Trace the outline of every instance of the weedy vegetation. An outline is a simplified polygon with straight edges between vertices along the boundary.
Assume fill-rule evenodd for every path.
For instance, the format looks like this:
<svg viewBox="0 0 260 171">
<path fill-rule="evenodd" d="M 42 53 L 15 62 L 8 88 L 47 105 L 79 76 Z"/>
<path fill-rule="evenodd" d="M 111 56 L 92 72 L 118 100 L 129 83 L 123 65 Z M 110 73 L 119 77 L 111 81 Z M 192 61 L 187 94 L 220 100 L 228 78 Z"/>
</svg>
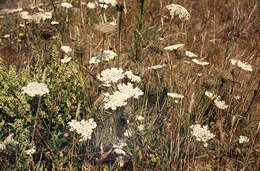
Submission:
<svg viewBox="0 0 260 171">
<path fill-rule="evenodd" d="M 230 0 L 226 1 L 208 0 L 193 1 L 179 0 L 72 0 L 65 1 L 57 0 L 19 0 L 7 1 L 1 0 L 0 5 L 0 165 L 1 170 L 153 170 L 259 170 L 260 166 L 260 11 L 260 0 Z"/>
</svg>

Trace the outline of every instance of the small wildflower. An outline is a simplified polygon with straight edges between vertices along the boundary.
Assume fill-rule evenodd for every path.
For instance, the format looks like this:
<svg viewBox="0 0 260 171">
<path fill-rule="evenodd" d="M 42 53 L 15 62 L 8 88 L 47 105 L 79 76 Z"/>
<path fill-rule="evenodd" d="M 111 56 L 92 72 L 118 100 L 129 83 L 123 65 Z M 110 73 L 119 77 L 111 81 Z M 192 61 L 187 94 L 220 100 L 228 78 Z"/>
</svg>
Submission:
<svg viewBox="0 0 260 171">
<path fill-rule="evenodd" d="M 66 55 L 62 60 L 61 58 L 61 62 L 64 63 L 68 63 L 72 58 Z"/>
<path fill-rule="evenodd" d="M 209 65 L 209 63 L 207 62 L 203 62 L 197 59 L 192 59 L 193 62 L 200 65 L 205 66 L 205 65 Z"/>
<path fill-rule="evenodd" d="M 240 144 L 247 143 L 249 142 L 249 138 L 245 136 L 242 136 L 242 134 L 239 138 L 239 142 Z"/>
<path fill-rule="evenodd" d="M 67 54 L 68 54 L 73 50 L 68 46 L 61 46 L 61 50 Z"/>
<path fill-rule="evenodd" d="M 192 58 L 195 57 L 199 57 L 197 55 L 189 51 L 187 51 L 186 50 L 185 55 Z"/>
<path fill-rule="evenodd" d="M 213 98 L 218 97 L 211 92 L 207 91 L 206 90 L 205 95 L 211 99 L 215 99 Z"/>
<path fill-rule="evenodd" d="M 116 6 L 117 5 L 117 1 L 115 0 L 99 0 L 100 6 L 101 8 L 105 8 L 106 9 L 110 3 L 112 6 Z"/>
<path fill-rule="evenodd" d="M 167 5 L 166 7 L 170 12 L 171 17 L 179 16 L 178 17 L 182 20 L 186 20 L 187 22 L 190 18 L 190 15 L 188 11 L 182 6 L 177 4 L 169 4 L 171 5 Z"/>
<path fill-rule="evenodd" d="M 200 124 L 194 124 L 196 125 L 192 125 L 189 127 L 193 130 L 191 130 L 191 134 L 196 137 L 196 140 L 204 143 L 204 147 L 207 147 L 208 145 L 207 141 L 208 141 L 213 138 L 215 137 L 215 135 L 211 133 L 208 129 L 208 126 L 206 125 L 202 127 Z"/>
<path fill-rule="evenodd" d="M 117 55 L 116 53 L 110 50 L 105 50 L 103 53 L 95 57 L 92 57 L 89 61 L 90 64 L 94 64 L 99 63 L 103 61 L 109 61 L 114 59 Z"/>
<path fill-rule="evenodd" d="M 18 35 L 19 37 L 23 37 L 25 35 L 23 33 L 19 33 Z"/>
<path fill-rule="evenodd" d="M 167 95 L 173 98 L 180 98 L 180 99 L 184 98 L 184 96 L 180 94 L 174 93 L 167 93 Z"/>
<path fill-rule="evenodd" d="M 164 65 L 157 65 L 149 67 L 148 66 L 148 70 L 155 69 L 153 70 L 159 69 L 164 67 L 166 65 L 162 64 Z"/>
<path fill-rule="evenodd" d="M 34 82 L 30 82 L 28 85 L 22 88 L 22 94 L 27 94 L 32 97 L 34 97 L 36 95 L 42 96 L 42 95 L 50 93 L 49 92 L 49 90 L 46 84 L 42 83 Z"/>
<path fill-rule="evenodd" d="M 23 24 L 19 24 L 20 27 L 24 27 L 26 25 Z"/>
<path fill-rule="evenodd" d="M 72 8 L 73 7 L 71 3 L 66 2 L 63 2 L 62 4 L 61 2 L 61 6 L 65 8 Z"/>
<path fill-rule="evenodd" d="M 33 154 L 36 152 L 35 148 L 32 148 L 25 151 L 26 154 L 31 156 Z"/>
<path fill-rule="evenodd" d="M 10 34 L 6 34 L 2 37 L 7 38 L 11 37 L 10 36 Z"/>
<path fill-rule="evenodd" d="M 176 50 L 184 46 L 184 44 L 175 44 L 177 45 L 173 45 L 165 47 L 164 50 L 168 50 L 171 51 Z"/>
<path fill-rule="evenodd" d="M 90 119 L 86 121 L 84 120 L 78 121 L 74 119 L 69 122 L 68 124 L 70 127 L 70 131 L 75 131 L 82 136 L 82 139 L 79 141 L 84 141 L 89 140 L 91 139 L 91 135 L 93 131 L 97 126 L 97 125 L 93 118 L 90 118 Z"/>
<path fill-rule="evenodd" d="M 91 9 L 95 9 L 96 8 L 96 4 L 93 2 L 88 2 L 87 7 L 87 8 Z"/>
</svg>

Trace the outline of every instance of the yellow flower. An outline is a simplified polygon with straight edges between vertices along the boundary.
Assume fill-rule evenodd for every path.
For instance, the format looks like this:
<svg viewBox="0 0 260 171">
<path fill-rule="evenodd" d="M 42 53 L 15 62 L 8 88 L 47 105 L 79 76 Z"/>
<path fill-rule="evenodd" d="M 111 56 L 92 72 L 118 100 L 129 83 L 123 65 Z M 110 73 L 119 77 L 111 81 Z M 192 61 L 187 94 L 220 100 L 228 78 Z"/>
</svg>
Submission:
<svg viewBox="0 0 260 171">
<path fill-rule="evenodd" d="M 18 35 L 19 37 L 23 37 L 25 35 L 23 33 L 19 33 Z"/>
<path fill-rule="evenodd" d="M 18 41 L 19 43 L 23 41 L 21 39 L 20 40 L 19 38 Z"/>
</svg>

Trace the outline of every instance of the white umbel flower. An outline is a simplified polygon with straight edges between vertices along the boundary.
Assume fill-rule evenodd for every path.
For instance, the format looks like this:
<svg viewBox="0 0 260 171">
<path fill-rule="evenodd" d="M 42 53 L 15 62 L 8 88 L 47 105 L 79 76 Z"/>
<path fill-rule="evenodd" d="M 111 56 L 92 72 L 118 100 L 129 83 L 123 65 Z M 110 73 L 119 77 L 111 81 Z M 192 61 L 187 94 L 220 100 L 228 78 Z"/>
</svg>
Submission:
<svg viewBox="0 0 260 171">
<path fill-rule="evenodd" d="M 61 46 L 61 50 L 67 54 L 68 54 L 73 50 L 68 46 Z"/>
<path fill-rule="evenodd" d="M 115 0 L 99 0 L 99 3 L 102 3 L 100 5 L 104 5 L 102 4 L 107 5 L 111 4 L 112 6 L 116 6 L 117 5 L 117 1 Z M 103 6 L 101 6 L 101 7 L 102 7 Z"/>
<path fill-rule="evenodd" d="M 224 109 L 228 108 L 228 105 L 225 104 L 225 101 L 220 100 L 220 99 L 219 95 L 214 101 L 215 105 L 220 109 Z"/>
<path fill-rule="evenodd" d="M 143 91 L 138 88 L 139 87 L 133 88 L 133 84 L 129 83 L 127 84 L 119 84 L 118 87 L 118 91 L 113 92 L 113 94 L 106 93 L 104 94 L 105 96 L 104 100 L 105 104 L 104 103 L 104 108 L 107 109 L 112 108 L 110 109 L 115 110 L 119 107 L 125 106 L 127 104 L 127 100 L 132 97 L 137 99 L 139 96 L 143 95 Z"/>
<path fill-rule="evenodd" d="M 60 23 L 56 21 L 52 21 L 51 24 L 52 25 L 58 25 Z"/>
<path fill-rule="evenodd" d="M 141 80 L 141 78 L 140 77 L 133 74 L 132 71 L 127 71 L 123 74 L 125 74 L 127 78 L 131 80 L 133 82 L 140 82 Z"/>
<path fill-rule="evenodd" d="M 253 70 L 252 66 L 249 64 L 245 62 L 243 62 L 239 60 L 232 59 L 230 60 L 232 65 L 236 65 L 242 69 L 246 71 L 252 72 Z"/>
<path fill-rule="evenodd" d="M 180 94 L 174 93 L 167 93 L 167 95 L 173 98 L 180 98 L 180 99 L 184 98 L 184 96 Z"/>
<path fill-rule="evenodd" d="M 195 136 L 196 140 L 200 142 L 203 142 L 204 143 L 204 147 L 207 147 L 208 145 L 207 141 L 208 141 L 213 138 L 215 137 L 215 135 L 211 133 L 208 129 L 208 126 L 206 125 L 202 127 L 200 124 L 194 124 L 196 125 L 191 125 L 190 128 L 192 129 L 191 132 L 192 135 Z"/>
<path fill-rule="evenodd" d="M 94 64 L 99 63 L 103 61 L 109 61 L 114 59 L 117 55 L 116 53 L 110 50 L 104 50 L 104 52 L 97 56 L 90 58 L 89 62 L 90 64 Z"/>
<path fill-rule="evenodd" d="M 226 105 L 225 101 L 222 101 L 220 96 L 218 96 L 212 93 L 213 92 L 206 91 L 205 94 L 207 96 L 212 100 L 214 100 L 214 104 L 220 109 L 224 109 L 228 108 L 228 105 Z"/>
<path fill-rule="evenodd" d="M 61 62 L 64 63 L 68 63 L 72 58 L 66 55 L 62 60 L 61 58 Z"/>
<path fill-rule="evenodd" d="M 68 124 L 70 127 L 70 131 L 75 131 L 82 136 L 82 139 L 79 141 L 84 141 L 89 140 L 91 139 L 91 135 L 93 131 L 97 126 L 97 125 L 93 118 L 90 118 L 90 119 L 86 121 L 84 120 L 79 121 L 75 120 L 76 119 L 70 121 Z"/>
<path fill-rule="evenodd" d="M 177 4 L 169 4 L 171 5 L 167 5 L 166 7 L 170 12 L 171 17 L 175 17 L 176 16 L 180 18 L 181 20 L 185 20 L 187 21 L 190 19 L 190 15 L 188 11 L 182 6 Z"/>
<path fill-rule="evenodd" d="M 46 84 L 42 83 L 34 82 L 30 82 L 28 85 L 22 88 L 22 94 L 27 94 L 32 97 L 34 97 L 36 95 L 43 96 L 44 94 L 48 94 L 49 92 L 49 90 Z"/>
<path fill-rule="evenodd" d="M 173 45 L 165 47 L 164 50 L 166 50 L 171 51 L 176 50 L 184 46 L 184 44 L 175 44 L 177 45 Z"/>
<path fill-rule="evenodd" d="M 164 67 L 166 65 L 162 64 L 164 65 L 157 65 L 146 68 L 149 70 L 153 69 L 154 70 L 159 69 Z"/>
<path fill-rule="evenodd" d="M 242 136 L 242 134 L 239 138 L 239 142 L 240 144 L 247 143 L 249 142 L 249 138 L 245 136 Z"/>
<path fill-rule="evenodd" d="M 187 56 L 192 58 L 195 57 L 199 57 L 197 55 L 190 51 L 186 51 L 185 54 Z"/>
<path fill-rule="evenodd" d="M 66 2 L 63 2 L 62 4 L 61 2 L 61 6 L 65 8 L 72 8 L 73 7 L 71 3 Z"/>
<path fill-rule="evenodd" d="M 123 78 L 124 78 L 125 75 L 124 74 L 122 69 L 120 68 L 110 68 L 112 69 L 107 69 L 102 71 L 100 75 L 97 75 L 97 77 L 102 83 L 103 81 L 103 86 L 110 87 L 111 85 L 111 83 L 115 83 L 119 80 Z"/>
<path fill-rule="evenodd" d="M 95 9 L 96 8 L 96 4 L 93 2 L 88 2 L 87 4 L 87 8 L 91 9 Z"/>
<path fill-rule="evenodd" d="M 204 61 L 201 61 L 197 59 L 192 59 L 193 62 L 199 65 L 206 66 L 204 65 L 209 65 L 209 63 Z"/>
</svg>

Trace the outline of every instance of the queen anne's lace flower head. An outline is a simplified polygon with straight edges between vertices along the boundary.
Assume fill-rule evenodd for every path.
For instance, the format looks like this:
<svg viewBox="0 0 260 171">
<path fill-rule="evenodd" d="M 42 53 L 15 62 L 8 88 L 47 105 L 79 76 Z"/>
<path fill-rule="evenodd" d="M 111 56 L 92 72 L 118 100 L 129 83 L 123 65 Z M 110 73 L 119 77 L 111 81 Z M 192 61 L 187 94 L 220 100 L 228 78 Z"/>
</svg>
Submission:
<svg viewBox="0 0 260 171">
<path fill-rule="evenodd" d="M 182 20 L 186 20 L 187 22 L 190 18 L 190 15 L 188 11 L 182 6 L 177 4 L 169 4 L 171 5 L 167 5 L 166 7 L 170 12 L 171 17 L 179 16 L 178 17 Z"/>
<path fill-rule="evenodd" d="M 30 82 L 28 85 L 22 88 L 22 94 L 27 94 L 32 97 L 34 97 L 36 95 L 42 96 L 42 95 L 50 93 L 49 92 L 49 90 L 46 84 L 42 83 L 34 82 Z"/>
<path fill-rule="evenodd" d="M 133 74 L 132 71 L 127 71 L 123 74 L 125 74 L 125 76 L 133 82 L 140 82 L 141 80 L 141 78 L 140 77 Z"/>
<path fill-rule="evenodd" d="M 249 64 L 245 62 L 243 62 L 239 60 L 232 59 L 230 60 L 232 65 L 236 65 L 242 69 L 246 71 L 252 72 L 253 70 L 252 66 Z"/>
<path fill-rule="evenodd" d="M 240 144 L 247 143 L 249 142 L 249 138 L 245 136 L 242 136 L 242 134 L 239 138 L 239 142 Z"/>
<path fill-rule="evenodd" d="M 207 147 L 208 145 L 207 141 L 208 141 L 213 138 L 215 137 L 215 135 L 211 133 L 208 129 L 208 126 L 206 125 L 202 127 L 200 124 L 194 124 L 196 125 L 192 125 L 189 127 L 193 130 L 191 130 L 191 134 L 196 137 L 196 140 L 204 143 L 204 147 Z"/>
<path fill-rule="evenodd" d="M 192 52 L 188 51 L 187 52 L 186 50 L 185 55 L 192 58 L 195 57 L 199 57 L 197 55 Z"/>
<path fill-rule="evenodd" d="M 157 65 L 146 68 L 149 70 L 154 69 L 154 70 L 159 69 L 164 67 L 166 65 L 162 64 L 164 65 Z"/>
<path fill-rule="evenodd" d="M 134 88 L 132 83 L 127 83 L 129 84 L 119 84 L 118 87 L 118 91 L 113 92 L 113 94 L 106 93 L 104 94 L 105 96 L 104 100 L 105 104 L 104 103 L 104 108 L 107 109 L 112 108 L 110 109 L 115 110 L 119 107 L 125 106 L 127 104 L 127 100 L 132 97 L 137 99 L 139 96 L 143 95 L 143 92 L 138 87 Z"/>
<path fill-rule="evenodd" d="M 88 2 L 87 4 L 87 8 L 91 9 L 95 9 L 96 8 L 96 4 L 93 2 Z"/>
<path fill-rule="evenodd" d="M 63 2 L 62 4 L 61 2 L 61 6 L 65 8 L 72 8 L 73 7 L 71 3 L 66 2 Z"/>
<path fill-rule="evenodd" d="M 103 61 L 109 61 L 114 59 L 117 55 L 116 53 L 110 50 L 105 50 L 103 53 L 97 56 L 90 58 L 89 62 L 90 64 L 94 64 L 99 63 Z"/>
<path fill-rule="evenodd" d="M 180 98 L 180 99 L 184 98 L 184 96 L 180 94 L 174 93 L 167 93 L 167 95 L 173 98 Z"/>
<path fill-rule="evenodd" d="M 61 46 L 61 50 L 67 54 L 68 54 L 73 50 L 68 46 Z"/>
<path fill-rule="evenodd" d="M 206 66 L 204 65 L 209 65 L 209 63 L 204 61 L 201 61 L 197 59 L 192 59 L 193 62 L 199 65 Z"/>
<path fill-rule="evenodd" d="M 165 47 L 164 50 L 168 50 L 171 51 L 176 50 L 184 46 L 184 44 L 175 44 L 177 45 L 173 45 Z"/>
<path fill-rule="evenodd" d="M 107 87 L 111 86 L 111 83 L 115 83 L 119 80 L 123 78 L 124 78 L 125 75 L 124 74 L 122 69 L 120 68 L 110 68 L 112 69 L 107 69 L 102 71 L 101 74 L 96 77 L 99 79 L 102 83 L 103 81 L 103 86 L 106 86 Z"/>
<path fill-rule="evenodd" d="M 97 126 L 97 125 L 93 118 L 90 118 L 90 119 L 86 121 L 84 120 L 79 121 L 75 120 L 76 119 L 70 121 L 68 124 L 70 127 L 70 131 L 75 131 L 82 136 L 81 142 L 82 141 L 90 140 L 91 139 L 91 135 L 93 131 Z"/>
<path fill-rule="evenodd" d="M 64 63 L 68 63 L 72 58 L 66 55 L 62 60 L 61 58 L 61 62 Z"/>
</svg>

